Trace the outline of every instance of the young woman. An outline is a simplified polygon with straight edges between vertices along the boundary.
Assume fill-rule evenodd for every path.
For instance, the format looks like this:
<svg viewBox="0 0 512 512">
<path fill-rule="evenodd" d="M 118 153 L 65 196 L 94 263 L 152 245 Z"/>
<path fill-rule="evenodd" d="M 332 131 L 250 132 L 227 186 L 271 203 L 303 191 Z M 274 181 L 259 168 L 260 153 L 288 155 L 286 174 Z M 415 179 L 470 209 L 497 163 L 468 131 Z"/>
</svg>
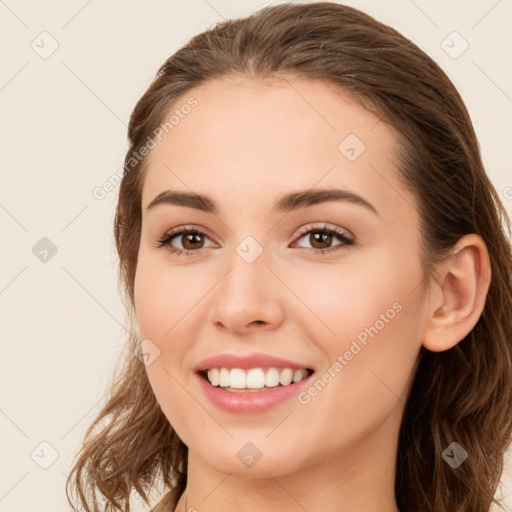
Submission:
<svg viewBox="0 0 512 512">
<path fill-rule="evenodd" d="M 132 335 L 106 404 L 90 428 L 67 484 L 70 501 L 86 510 L 129 510 L 133 490 L 148 503 L 151 489 L 166 491 L 152 511 L 251 511 L 484 512 L 494 503 L 512 430 L 512 258 L 505 228 L 510 232 L 509 218 L 483 167 L 475 132 L 461 97 L 443 71 L 407 38 L 356 9 L 327 2 L 267 7 L 248 18 L 226 21 L 199 35 L 168 59 L 134 109 L 129 126 L 129 146 L 116 214 L 115 233 L 128 309 L 133 313 Z"/>
</svg>

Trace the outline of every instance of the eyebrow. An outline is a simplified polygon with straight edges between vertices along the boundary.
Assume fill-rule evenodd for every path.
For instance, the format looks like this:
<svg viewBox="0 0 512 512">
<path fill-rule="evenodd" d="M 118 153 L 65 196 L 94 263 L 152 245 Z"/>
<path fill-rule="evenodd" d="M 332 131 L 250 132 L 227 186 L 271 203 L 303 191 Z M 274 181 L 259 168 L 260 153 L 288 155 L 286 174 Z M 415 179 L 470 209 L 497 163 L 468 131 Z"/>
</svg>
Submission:
<svg viewBox="0 0 512 512">
<path fill-rule="evenodd" d="M 311 190 L 300 191 L 289 193 L 281 197 L 276 203 L 273 208 L 273 212 L 286 212 L 321 203 L 335 201 L 347 202 L 361 206 L 379 216 L 379 214 L 372 204 L 360 196 L 352 192 L 341 189 L 309 189 Z M 220 210 L 214 200 L 204 195 L 185 191 L 164 190 L 155 197 L 149 204 L 146 209 L 151 209 L 163 204 L 169 204 L 187 207 L 197 209 L 204 212 L 218 214 Z"/>
</svg>

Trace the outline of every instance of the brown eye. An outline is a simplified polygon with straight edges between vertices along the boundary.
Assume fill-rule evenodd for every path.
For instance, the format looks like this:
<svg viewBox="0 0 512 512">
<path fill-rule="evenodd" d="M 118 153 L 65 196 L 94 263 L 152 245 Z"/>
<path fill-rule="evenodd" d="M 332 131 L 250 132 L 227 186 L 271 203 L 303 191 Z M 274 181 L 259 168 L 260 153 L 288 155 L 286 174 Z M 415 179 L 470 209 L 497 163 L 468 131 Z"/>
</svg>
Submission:
<svg viewBox="0 0 512 512">
<path fill-rule="evenodd" d="M 321 231 L 314 231 L 310 233 L 309 240 L 313 248 L 318 249 L 322 249 L 329 248 L 332 242 L 332 236 L 330 233 L 326 233 Z"/>
<path fill-rule="evenodd" d="M 340 230 L 325 226 L 323 227 L 314 227 L 308 230 L 303 231 L 296 244 L 300 247 L 313 252 L 322 253 L 334 251 L 346 247 L 350 246 L 355 244 L 355 240 L 349 235 Z M 305 241 L 307 245 L 303 245 Z"/>
<path fill-rule="evenodd" d="M 204 238 L 202 234 L 195 232 L 187 232 L 189 233 L 182 234 L 181 237 L 182 244 L 184 249 L 191 250 L 195 249 L 202 248 L 204 242 Z"/>
<path fill-rule="evenodd" d="M 177 253 L 178 255 L 184 252 L 187 255 L 199 254 L 201 249 L 209 247 L 212 245 L 210 237 L 200 230 L 189 228 L 167 233 L 159 240 L 156 243 L 157 247 L 165 247 L 172 253 Z"/>
</svg>

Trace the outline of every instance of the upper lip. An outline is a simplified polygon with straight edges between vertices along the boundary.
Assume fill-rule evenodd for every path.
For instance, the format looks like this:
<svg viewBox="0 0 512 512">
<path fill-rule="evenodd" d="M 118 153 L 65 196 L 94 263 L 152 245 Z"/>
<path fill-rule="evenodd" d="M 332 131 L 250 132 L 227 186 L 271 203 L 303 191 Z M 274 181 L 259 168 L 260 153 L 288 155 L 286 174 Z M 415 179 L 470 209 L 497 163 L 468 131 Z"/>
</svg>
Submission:
<svg viewBox="0 0 512 512">
<path fill-rule="evenodd" d="M 195 370 L 199 372 L 218 367 L 247 369 L 254 368 L 267 368 L 272 367 L 298 369 L 304 368 L 309 369 L 307 365 L 263 353 L 253 353 L 246 356 L 226 353 L 203 359 L 197 366 Z"/>
</svg>

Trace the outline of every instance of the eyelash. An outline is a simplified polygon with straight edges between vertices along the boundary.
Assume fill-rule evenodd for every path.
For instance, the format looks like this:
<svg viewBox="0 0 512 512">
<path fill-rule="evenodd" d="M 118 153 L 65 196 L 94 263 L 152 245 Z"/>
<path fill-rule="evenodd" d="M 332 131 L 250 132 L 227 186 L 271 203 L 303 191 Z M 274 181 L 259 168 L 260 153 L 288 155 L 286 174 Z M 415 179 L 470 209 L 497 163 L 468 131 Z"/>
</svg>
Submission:
<svg viewBox="0 0 512 512">
<path fill-rule="evenodd" d="M 300 247 L 316 254 L 322 254 L 335 251 L 342 247 L 355 245 L 355 240 L 340 230 L 323 225 L 324 226 L 310 227 L 301 231 L 298 236 L 297 240 L 299 240 L 305 235 L 314 232 L 326 233 L 337 237 L 343 244 L 338 245 L 325 249 L 317 249 L 304 247 Z M 185 234 L 199 234 L 209 238 L 207 234 L 200 229 L 194 228 L 182 228 L 178 230 L 166 233 L 162 238 L 157 241 L 155 245 L 160 248 L 165 246 L 170 252 L 179 256 L 183 253 L 188 256 L 193 255 L 198 253 L 199 249 L 194 250 L 180 249 L 176 248 L 171 245 L 171 241 L 175 238 Z"/>
</svg>

